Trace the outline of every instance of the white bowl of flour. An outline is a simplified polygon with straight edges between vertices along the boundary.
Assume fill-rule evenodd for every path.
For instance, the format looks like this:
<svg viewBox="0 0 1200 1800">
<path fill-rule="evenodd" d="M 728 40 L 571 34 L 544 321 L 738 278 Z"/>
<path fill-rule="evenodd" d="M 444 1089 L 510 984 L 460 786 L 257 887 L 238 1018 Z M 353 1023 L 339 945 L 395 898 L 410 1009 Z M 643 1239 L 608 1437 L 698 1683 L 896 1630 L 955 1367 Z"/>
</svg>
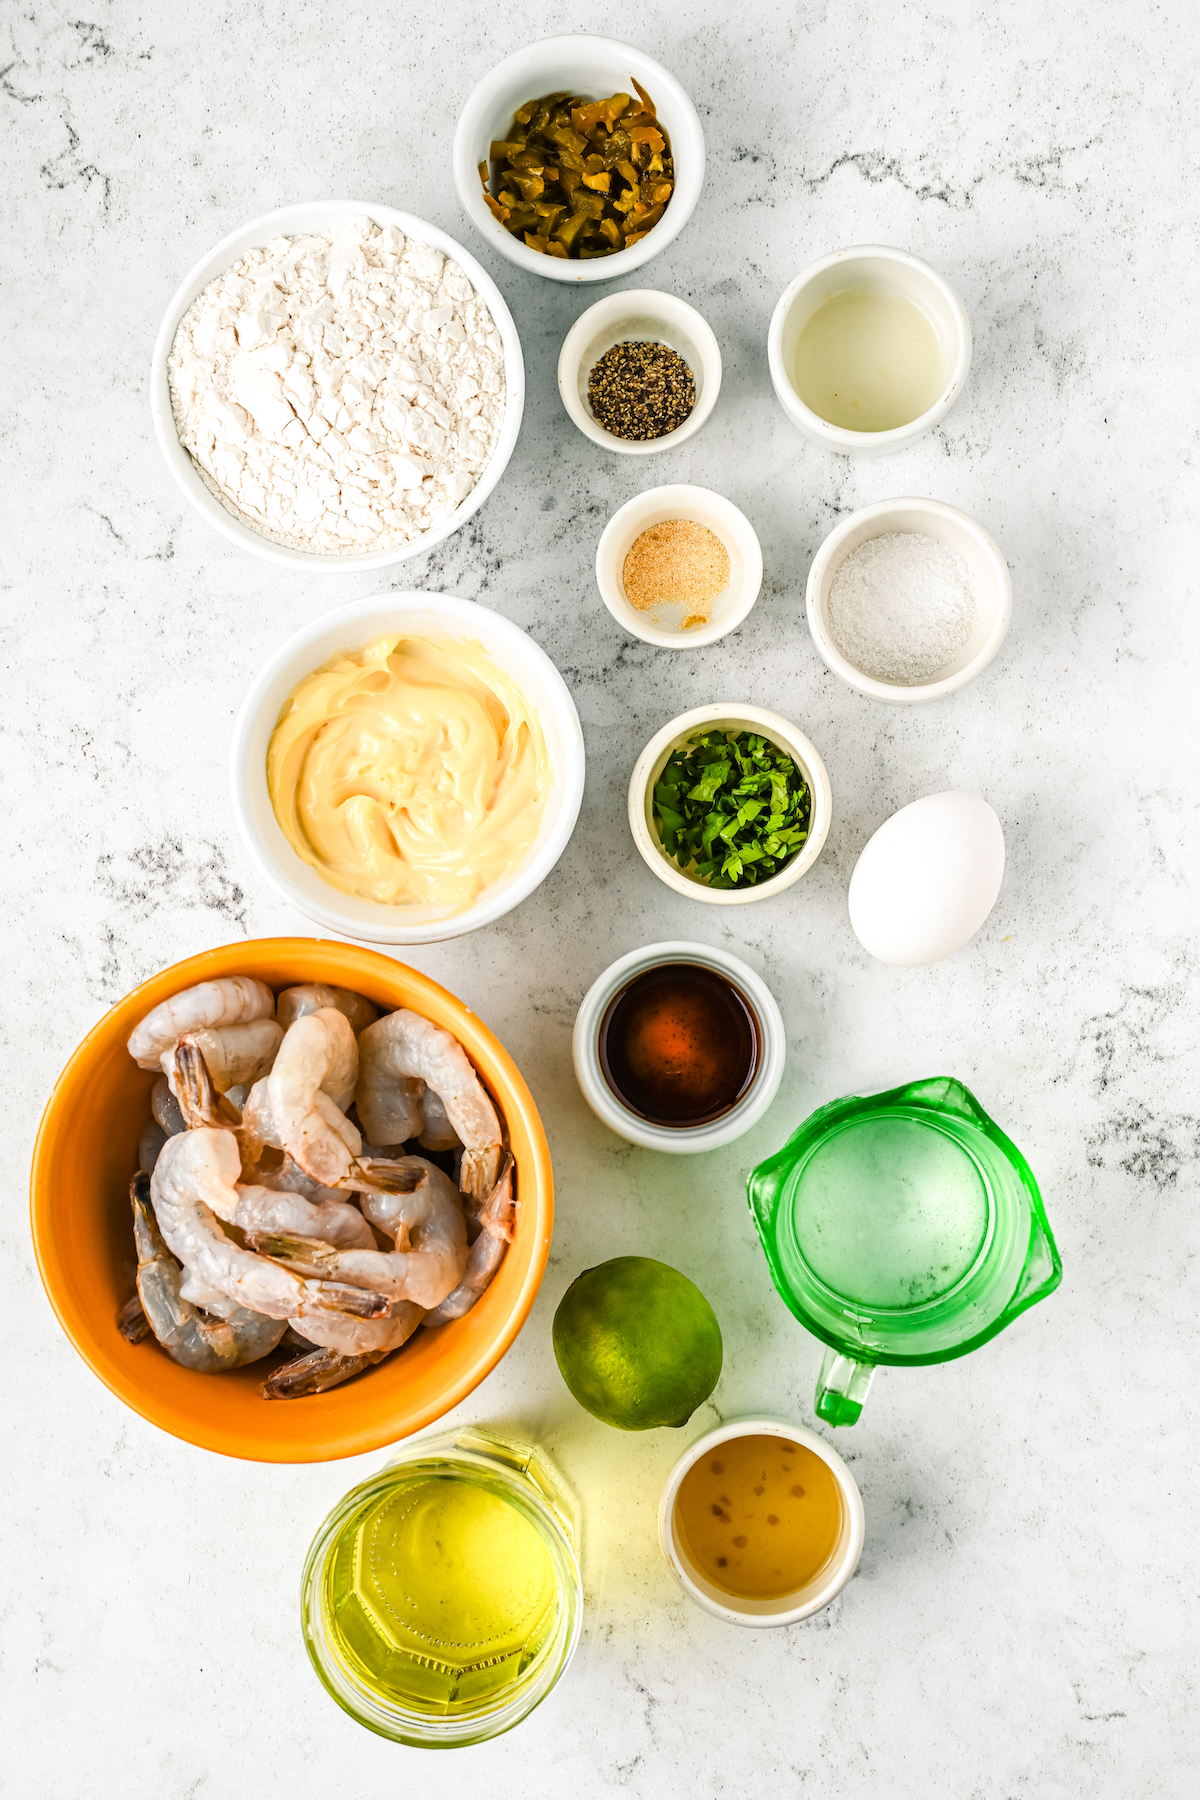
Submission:
<svg viewBox="0 0 1200 1800">
<path fill-rule="evenodd" d="M 863 695 L 893 703 L 910 704 L 935 700 L 968 684 L 992 661 L 1008 631 L 1012 602 L 1011 579 L 1005 559 L 990 535 L 966 515 L 941 502 L 915 497 L 879 502 L 848 515 L 821 544 L 808 575 L 806 603 L 810 632 L 819 654 L 831 670 Z"/>
<path fill-rule="evenodd" d="M 156 342 L 151 377 L 151 404 L 156 434 L 171 473 L 195 508 L 231 542 L 271 561 L 306 569 L 345 572 L 385 567 L 421 553 L 451 535 L 477 510 L 499 482 L 517 440 L 524 403 L 524 367 L 518 334 L 501 293 L 477 261 L 447 234 L 414 216 L 372 203 L 331 201 L 291 206 L 265 215 L 222 240 L 188 275 L 169 306 Z"/>
</svg>

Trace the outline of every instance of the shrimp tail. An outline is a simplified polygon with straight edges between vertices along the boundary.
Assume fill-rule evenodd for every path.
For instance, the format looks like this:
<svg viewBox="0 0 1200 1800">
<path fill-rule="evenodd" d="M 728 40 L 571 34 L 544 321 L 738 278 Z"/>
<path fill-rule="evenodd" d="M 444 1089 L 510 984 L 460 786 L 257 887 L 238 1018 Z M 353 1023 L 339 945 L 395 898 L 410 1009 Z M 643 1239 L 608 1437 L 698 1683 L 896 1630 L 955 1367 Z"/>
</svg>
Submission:
<svg viewBox="0 0 1200 1800">
<path fill-rule="evenodd" d="M 387 1157 L 356 1158 L 350 1172 L 339 1185 L 356 1191 L 390 1195 L 407 1195 L 415 1192 L 424 1178 L 423 1168 L 413 1166 L 416 1159 L 405 1159 L 402 1163 Z"/>
<path fill-rule="evenodd" d="M 151 1174 L 140 1169 L 131 1180 L 129 1192 L 133 1212 L 135 1249 L 139 1266 L 166 1252 L 166 1247 L 158 1226 L 152 1199 Z"/>
<path fill-rule="evenodd" d="M 188 1128 L 207 1127 L 227 1129 L 241 1125 L 241 1112 L 217 1092 L 203 1054 L 198 1045 L 183 1038 L 174 1047 L 171 1085 Z"/>
<path fill-rule="evenodd" d="M 505 1151 L 501 1143 L 494 1143 L 477 1150 L 465 1149 L 460 1162 L 459 1187 L 478 1208 L 483 1205 L 502 1179 Z"/>
<path fill-rule="evenodd" d="M 262 1230 L 252 1230 L 246 1233 L 246 1241 L 249 1248 L 306 1275 L 320 1277 L 328 1275 L 337 1268 L 339 1251 L 335 1245 L 324 1240 Z"/>
<path fill-rule="evenodd" d="M 245 1234 L 248 1247 L 300 1274 L 327 1278 L 336 1273 L 345 1247 L 326 1240 L 264 1229 L 252 1229 Z M 410 1234 L 406 1224 L 397 1227 L 396 1248 L 402 1251 L 410 1250 Z"/>
<path fill-rule="evenodd" d="M 210 1373 L 236 1366 L 240 1352 L 231 1325 L 223 1320 L 202 1318 L 197 1309 L 180 1296 L 182 1269 L 166 1245 L 154 1213 L 149 1175 L 140 1170 L 129 1186 L 138 1259 L 137 1293 L 148 1329 L 175 1362 L 199 1372 Z"/>
<path fill-rule="evenodd" d="M 506 1153 L 503 1167 L 493 1188 L 476 1215 L 483 1230 L 507 1243 L 512 1241 L 514 1233 L 516 1203 L 513 1193 L 512 1178 L 515 1166 L 512 1156 Z"/>
<path fill-rule="evenodd" d="M 377 1319 L 387 1315 L 392 1305 L 390 1297 L 369 1290 L 324 1280 L 318 1279 L 308 1281 L 298 1315 L 303 1318 L 309 1311 L 337 1312 L 364 1319 Z M 297 1240 L 311 1247 L 313 1240 Z"/>
<path fill-rule="evenodd" d="M 380 1358 L 372 1355 L 344 1355 L 328 1349 L 315 1349 L 277 1368 L 260 1386 L 259 1392 L 265 1400 L 286 1400 L 321 1394 L 356 1375 Z"/>
<path fill-rule="evenodd" d="M 117 1328 L 124 1339 L 129 1343 L 134 1345 L 140 1342 L 150 1333 L 151 1327 L 146 1315 L 139 1295 L 135 1293 L 120 1311 L 117 1318 Z"/>
<path fill-rule="evenodd" d="M 516 1202 L 513 1196 L 513 1178 L 515 1166 L 512 1156 L 506 1153 L 500 1177 L 477 1216 L 481 1227 L 470 1249 L 463 1278 L 439 1306 L 429 1311 L 423 1322 L 427 1328 L 437 1328 L 457 1320 L 470 1311 L 490 1284 L 501 1264 L 513 1235 Z"/>
</svg>

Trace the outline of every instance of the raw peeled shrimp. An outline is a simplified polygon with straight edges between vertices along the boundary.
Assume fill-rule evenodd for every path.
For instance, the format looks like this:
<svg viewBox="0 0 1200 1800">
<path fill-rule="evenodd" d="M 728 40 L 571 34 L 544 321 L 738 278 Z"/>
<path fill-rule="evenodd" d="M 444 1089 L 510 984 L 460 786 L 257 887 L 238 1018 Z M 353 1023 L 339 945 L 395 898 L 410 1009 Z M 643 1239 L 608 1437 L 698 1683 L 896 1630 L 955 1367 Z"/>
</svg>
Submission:
<svg viewBox="0 0 1200 1800">
<path fill-rule="evenodd" d="M 130 1189 L 138 1263 L 137 1290 L 146 1322 L 158 1342 L 180 1366 L 202 1374 L 231 1369 L 260 1359 L 275 1348 L 285 1329 L 285 1322 L 229 1302 L 215 1308 L 220 1316 L 204 1319 L 197 1306 L 210 1297 L 190 1292 L 182 1269 L 165 1242 L 151 1204 L 151 1179 L 142 1171 L 134 1179 Z"/>
<path fill-rule="evenodd" d="M 210 1074 L 205 1056 L 194 1038 L 185 1035 L 163 1059 L 169 1066 L 169 1086 L 187 1130 L 205 1127 L 227 1129 L 240 1127 L 241 1115 L 229 1096 L 220 1094 Z"/>
<path fill-rule="evenodd" d="M 357 1318 L 330 1312 L 308 1317 L 303 1323 L 303 1335 L 321 1348 L 342 1357 L 378 1361 L 404 1343 L 413 1335 L 425 1316 L 423 1308 L 401 1300 L 395 1303 L 388 1316 L 374 1319 Z M 276 1372 L 282 1376 L 293 1365 L 286 1365 Z M 356 1373 L 361 1364 L 346 1373 Z"/>
<path fill-rule="evenodd" d="M 302 1170 L 287 1153 L 277 1146 L 261 1144 L 255 1162 L 249 1166 L 243 1159 L 243 1181 L 282 1192 L 299 1194 L 306 1199 L 318 1201 L 333 1198 L 343 1200 L 347 1198 L 344 1191 L 330 1188 L 319 1182 Z"/>
<path fill-rule="evenodd" d="M 308 1326 L 330 1311 L 345 1311 L 359 1318 L 378 1319 L 387 1312 L 388 1299 L 359 1287 L 341 1286 L 328 1282 L 302 1280 L 280 1265 L 237 1244 L 221 1230 L 220 1219 L 232 1221 L 247 1190 L 237 1187 L 242 1155 L 231 1131 L 200 1127 L 170 1139 L 161 1152 L 150 1184 L 154 1208 L 165 1243 L 194 1279 L 255 1312 L 290 1321 L 312 1336 Z"/>
<path fill-rule="evenodd" d="M 390 1326 L 388 1332 L 375 1332 L 383 1348 L 368 1350 L 335 1350 L 321 1346 L 306 1349 L 293 1363 L 285 1363 L 268 1375 L 259 1390 L 264 1400 L 300 1400 L 310 1393 L 324 1393 L 376 1363 L 408 1341 L 425 1315 L 420 1308 L 399 1300 L 389 1321 L 379 1321 Z M 371 1321 L 357 1318 L 353 1325 L 371 1329 Z M 344 1341 L 352 1341 L 344 1333 Z"/>
<path fill-rule="evenodd" d="M 514 1164 L 510 1155 L 499 1181 L 479 1214 L 481 1228 L 470 1249 L 462 1279 L 438 1307 L 430 1311 L 424 1322 L 426 1326 L 435 1328 L 460 1318 L 473 1307 L 490 1283 L 502 1261 L 512 1237 L 515 1206 L 512 1190 Z"/>
<path fill-rule="evenodd" d="M 361 994 L 339 987 L 315 983 L 295 986 L 284 990 L 277 996 L 275 1016 L 285 1031 L 299 1018 L 320 1009 L 331 1008 L 343 1012 L 356 1036 L 379 1016 L 377 1008 Z"/>
<path fill-rule="evenodd" d="M 348 1355 L 322 1348 L 311 1348 L 292 1361 L 279 1367 L 260 1385 L 259 1393 L 266 1400 L 302 1398 L 322 1393 L 343 1382 L 383 1359 L 387 1352 L 376 1352 L 360 1355 Z"/>
<path fill-rule="evenodd" d="M 296 1236 L 265 1231 L 248 1232 L 248 1241 L 256 1249 L 298 1272 L 368 1289 L 388 1296 L 393 1302 L 410 1301 L 425 1311 L 440 1304 L 461 1280 L 467 1261 L 466 1226 L 459 1194 L 450 1178 L 420 1157 L 403 1157 L 388 1164 L 396 1177 L 387 1194 L 365 1192 L 361 1198 L 364 1218 L 395 1241 L 397 1248 L 389 1253 L 373 1249 L 340 1249 Z"/>
<path fill-rule="evenodd" d="M 307 1112 L 294 1111 L 291 1120 L 277 1118 L 272 1102 L 269 1078 L 263 1078 L 251 1089 L 242 1113 L 241 1130 L 243 1144 L 250 1161 L 256 1163 L 264 1146 L 281 1151 L 319 1186 L 336 1187 L 352 1169 L 362 1148 L 361 1133 L 320 1087 L 312 1091 Z"/>
<path fill-rule="evenodd" d="M 151 1103 L 152 1117 L 143 1128 L 138 1145 L 138 1169 L 148 1174 L 152 1172 L 163 1145 L 169 1137 L 187 1129 L 186 1122 L 165 1075 L 160 1075 L 151 1090 Z"/>
<path fill-rule="evenodd" d="M 184 1034 L 206 1028 L 218 1028 L 272 1017 L 275 1007 L 274 995 L 266 984 L 252 977 L 234 976 L 200 983 L 162 1002 L 141 1021 L 128 1040 L 128 1050 L 141 1068 L 159 1069 L 162 1054 L 173 1047 Z"/>
<path fill-rule="evenodd" d="M 187 1130 L 187 1123 L 165 1075 L 160 1075 L 149 1093 L 149 1109 L 154 1115 L 142 1125 L 142 1135 L 137 1142 L 137 1165 L 150 1175 L 158 1159 L 158 1155 L 168 1138 L 175 1138 L 176 1131 Z"/>
<path fill-rule="evenodd" d="M 388 1185 L 391 1163 L 360 1160 L 362 1134 L 344 1115 L 354 1093 L 358 1062 L 357 1044 L 347 1018 L 334 1008 L 322 1008 L 297 1020 L 287 1031 L 270 1075 L 253 1086 L 241 1120 L 243 1146 L 254 1141 L 284 1150 L 305 1173 L 325 1187 L 353 1189 Z"/>
<path fill-rule="evenodd" d="M 201 1054 L 215 1090 L 223 1094 L 236 1087 L 250 1085 L 270 1072 L 283 1039 L 283 1029 L 274 1019 L 259 1019 L 246 1023 L 214 1028 L 203 1028 L 183 1034 L 161 1057 L 161 1063 L 173 1092 L 182 1104 L 177 1073 L 182 1053 L 188 1045 Z"/>
<path fill-rule="evenodd" d="M 268 1081 L 267 1091 L 271 1114 L 281 1134 L 295 1133 L 312 1107 L 314 1095 L 322 1091 L 343 1114 L 353 1099 L 358 1070 L 358 1049 L 354 1033 L 344 1014 L 334 1008 L 321 1008 L 300 1018 L 288 1028 Z"/>
<path fill-rule="evenodd" d="M 149 1174 L 153 1169 L 163 1146 L 168 1139 L 168 1134 L 164 1132 L 155 1119 L 151 1118 L 144 1126 L 138 1143 L 138 1171 Z"/>
<path fill-rule="evenodd" d="M 401 1145 L 417 1136 L 424 1126 L 423 1103 L 425 1088 L 420 1078 L 402 1073 L 393 1067 L 388 1036 L 380 1030 L 395 1014 L 387 1016 L 361 1034 L 359 1039 L 360 1069 L 355 1094 L 355 1106 L 363 1131 L 372 1144 L 387 1147 Z"/>
<path fill-rule="evenodd" d="M 460 1141 L 457 1133 L 449 1122 L 443 1102 L 432 1088 L 426 1087 L 421 1099 L 421 1129 L 418 1135 L 418 1141 L 424 1149 L 437 1153 L 458 1148 Z"/>
<path fill-rule="evenodd" d="M 295 1195 L 318 1204 L 327 1201 L 347 1202 L 350 1198 L 345 1190 L 327 1187 L 310 1176 L 285 1152 L 276 1147 L 262 1146 L 255 1162 L 248 1167 L 243 1159 L 243 1181 L 284 1194 Z"/>
<path fill-rule="evenodd" d="M 155 1120 L 167 1138 L 187 1129 L 187 1125 L 175 1096 L 172 1092 L 166 1076 L 161 1074 L 151 1089 L 151 1109 Z"/>
<path fill-rule="evenodd" d="M 422 1083 L 439 1097 L 449 1125 L 464 1146 L 459 1177 L 461 1189 L 478 1201 L 483 1202 L 498 1182 L 502 1152 L 502 1134 L 498 1116 L 463 1048 L 452 1034 L 409 1009 L 399 1009 L 366 1028 L 359 1037 L 360 1071 L 354 1098 L 359 1118 L 371 1143 L 397 1143 L 423 1129 L 423 1112 L 416 1104 L 412 1123 L 403 1116 L 404 1083 Z M 389 1134 L 407 1124 L 400 1138 Z"/>
<path fill-rule="evenodd" d="M 376 1240 L 369 1224 L 345 1194 L 331 1193 L 326 1200 L 313 1201 L 297 1193 L 275 1190 L 262 1186 L 248 1187 L 242 1189 L 232 1222 L 250 1238 L 251 1234 L 263 1232 L 319 1240 L 345 1250 L 377 1250 Z"/>
</svg>

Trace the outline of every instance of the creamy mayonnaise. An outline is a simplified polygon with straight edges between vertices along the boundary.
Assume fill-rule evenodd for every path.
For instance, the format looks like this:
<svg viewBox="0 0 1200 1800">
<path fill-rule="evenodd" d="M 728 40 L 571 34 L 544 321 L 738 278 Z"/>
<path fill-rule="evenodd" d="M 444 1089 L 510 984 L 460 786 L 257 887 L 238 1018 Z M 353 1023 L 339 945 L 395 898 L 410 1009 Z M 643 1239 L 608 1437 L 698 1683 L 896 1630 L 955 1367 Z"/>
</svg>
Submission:
<svg viewBox="0 0 1200 1800">
<path fill-rule="evenodd" d="M 504 880 L 522 864 L 538 835 L 551 785 L 546 740 L 534 708 L 478 641 L 388 635 L 358 652 L 340 654 L 300 682 L 284 705 L 267 750 L 267 782 L 276 818 L 297 855 L 341 891 L 395 906 L 421 907 L 447 917 L 465 910 L 483 890 Z"/>
</svg>

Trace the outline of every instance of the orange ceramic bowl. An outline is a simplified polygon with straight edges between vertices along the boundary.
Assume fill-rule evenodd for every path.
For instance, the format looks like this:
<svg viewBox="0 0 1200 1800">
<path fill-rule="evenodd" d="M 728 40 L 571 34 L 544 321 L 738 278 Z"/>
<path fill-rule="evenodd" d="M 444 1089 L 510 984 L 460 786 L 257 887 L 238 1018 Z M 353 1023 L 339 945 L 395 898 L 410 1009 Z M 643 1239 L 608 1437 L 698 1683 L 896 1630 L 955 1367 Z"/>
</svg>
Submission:
<svg viewBox="0 0 1200 1800">
<path fill-rule="evenodd" d="M 241 942 L 195 956 L 153 977 L 114 1007 L 76 1050 L 52 1093 L 39 1130 L 31 1176 L 32 1229 L 39 1269 L 51 1302 L 73 1346 L 111 1391 L 146 1419 L 187 1442 L 228 1455 L 266 1462 L 316 1462 L 372 1451 L 426 1427 L 466 1397 L 504 1356 L 528 1315 L 545 1271 L 553 1223 L 552 1171 L 547 1140 L 529 1090 L 505 1048 L 462 1002 L 424 975 L 378 952 L 343 943 L 297 938 Z M 179 1368 L 150 1340 L 131 1346 L 118 1333 L 115 1316 L 132 1291 L 127 1271 L 134 1255 L 128 1191 L 155 1074 L 138 1068 L 125 1048 L 133 1027 L 161 1000 L 201 980 L 240 974 L 256 975 L 275 988 L 318 980 L 359 991 L 386 1010 L 409 1006 L 452 1032 L 464 1046 L 504 1116 L 517 1171 L 518 1210 L 514 1239 L 491 1286 L 465 1318 L 436 1331 L 419 1331 L 402 1350 L 377 1367 L 322 1396 L 268 1403 L 259 1396 L 260 1364 L 221 1375 L 201 1375 Z"/>
</svg>

